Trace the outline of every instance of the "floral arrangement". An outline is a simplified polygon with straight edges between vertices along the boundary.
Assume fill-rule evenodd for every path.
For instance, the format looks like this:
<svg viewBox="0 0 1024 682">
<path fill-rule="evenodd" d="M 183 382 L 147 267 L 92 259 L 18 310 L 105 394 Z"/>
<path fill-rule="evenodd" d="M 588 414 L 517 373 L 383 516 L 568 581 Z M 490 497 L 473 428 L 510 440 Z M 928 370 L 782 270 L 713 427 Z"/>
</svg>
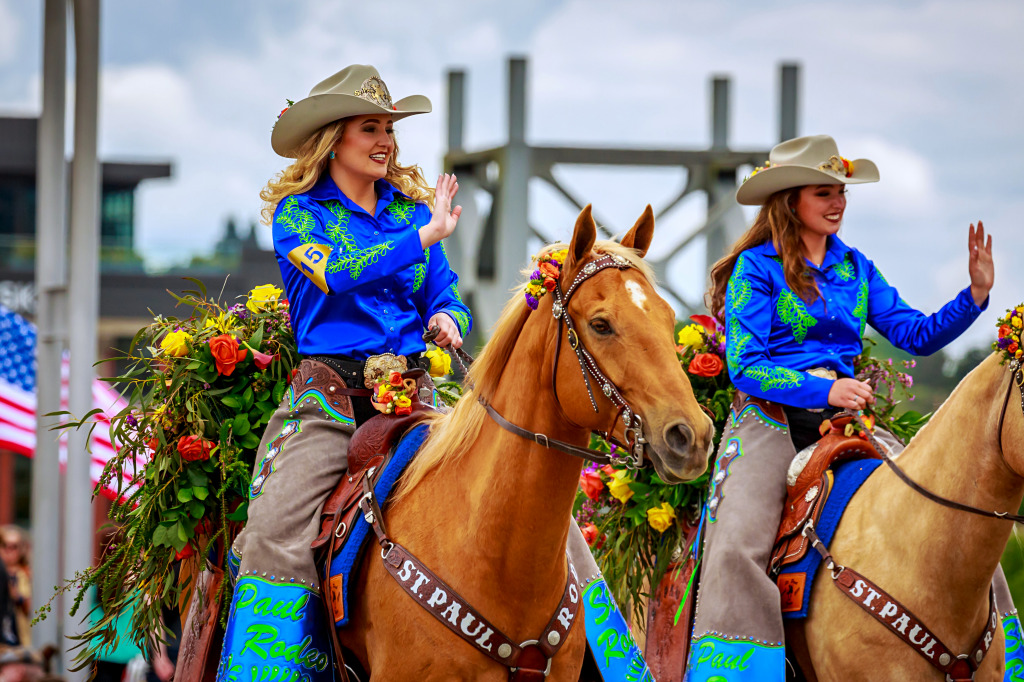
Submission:
<svg viewBox="0 0 1024 682">
<path fill-rule="evenodd" d="M 616 600 L 622 605 L 631 604 L 637 617 L 643 619 L 643 598 L 682 555 L 687 535 L 697 522 L 707 489 L 707 474 L 694 482 L 668 486 L 652 468 L 628 470 L 623 456 L 623 465 L 587 466 L 582 473 L 574 511 L 578 522 Z M 677 351 L 679 360 L 691 383 L 696 399 L 714 418 L 716 429 L 716 447 L 728 416 L 735 390 L 725 370 L 725 336 L 711 316 L 690 317 L 692 322 L 679 330 Z M 595 437 L 591 446 L 615 454 L 616 448 Z"/>
<path fill-rule="evenodd" d="M 583 470 L 574 510 L 576 518 L 614 596 L 621 606 L 632 605 L 636 618 L 643 623 L 644 599 L 684 554 L 687 536 L 698 522 L 708 489 L 708 475 L 689 483 L 667 486 L 650 467 L 631 472 L 623 465 L 590 465 Z M 708 410 L 715 423 L 717 447 L 729 416 L 735 389 L 725 369 L 726 336 L 714 318 L 696 314 L 677 333 L 677 352 L 682 368 L 689 378 L 697 401 Z M 870 429 L 878 422 L 906 442 L 926 422 L 929 416 L 910 411 L 896 414 L 903 395 L 912 397 L 913 377 L 905 371 L 916 366 L 913 360 L 904 361 L 902 366 L 872 356 L 873 340 L 865 338 L 864 352 L 855 361 L 856 378 L 869 382 L 876 392 L 876 403 L 864 411 L 864 420 Z M 595 437 L 591 446 L 614 454 L 615 448 Z"/>
<path fill-rule="evenodd" d="M 288 109 L 292 107 L 295 103 L 293 100 L 287 99 L 286 98 L 287 106 L 283 109 L 281 111 L 277 116 L 278 120 Z"/>
<path fill-rule="evenodd" d="M 852 162 L 844 157 L 834 155 L 826 162 L 817 167 L 821 170 L 827 170 L 838 174 L 842 174 L 846 177 L 851 177 L 854 171 L 854 166 Z"/>
<path fill-rule="evenodd" d="M 385 414 L 395 414 L 401 416 L 411 414 L 411 397 L 416 391 L 416 382 L 411 379 L 403 379 L 400 372 L 392 371 L 386 381 L 376 383 L 371 398 L 372 405 L 379 411 Z"/>
<path fill-rule="evenodd" d="M 525 289 L 525 299 L 531 310 L 536 310 L 540 300 L 545 294 L 554 289 L 561 272 L 562 266 L 567 255 L 567 248 L 532 257 L 537 266 L 532 273 Z"/>
<path fill-rule="evenodd" d="M 248 490 L 262 432 L 288 387 L 298 355 L 290 324 L 288 303 L 277 286 L 265 285 L 252 289 L 245 302 L 226 307 L 210 297 L 200 282 L 192 280 L 200 289 L 174 298 L 187 315 L 181 318 L 160 316 L 137 333 L 125 355 L 117 359 L 128 364 L 125 374 L 109 379 L 125 388 L 128 406 L 111 420 L 111 436 L 118 445 L 117 455 L 106 464 L 99 485 L 119 485 L 120 498 L 110 512 L 117 530 L 101 561 L 63 589 L 77 588 L 75 610 L 80 606 L 89 588 L 94 586 L 104 615 L 83 634 L 77 661 L 83 666 L 115 639 L 114 619 L 127 609 L 132 610 L 133 639 L 147 653 L 154 644 L 148 634 L 161 632 L 160 610 L 187 600 L 193 576 L 202 568 L 199 559 L 209 553 L 223 566 L 225 550 L 247 516 Z M 175 580 L 174 560 L 182 560 L 182 581 Z M 90 415 L 67 426 L 76 427 L 89 423 Z M 124 483 L 125 474 L 133 481 L 131 487 Z"/>
<path fill-rule="evenodd" d="M 1007 310 L 1005 315 L 997 321 L 998 333 L 997 341 L 993 342 L 993 350 L 1000 352 L 1005 360 L 1020 361 L 1024 352 L 1022 345 L 1022 325 L 1024 325 L 1024 303 L 1013 308 Z"/>
</svg>

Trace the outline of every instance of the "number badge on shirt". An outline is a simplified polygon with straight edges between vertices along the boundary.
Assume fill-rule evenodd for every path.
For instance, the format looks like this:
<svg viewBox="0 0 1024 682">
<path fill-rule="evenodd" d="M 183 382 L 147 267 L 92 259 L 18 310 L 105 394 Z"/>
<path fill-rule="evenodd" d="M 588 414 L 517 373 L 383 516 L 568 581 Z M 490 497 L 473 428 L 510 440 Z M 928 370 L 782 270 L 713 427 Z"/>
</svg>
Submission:
<svg viewBox="0 0 1024 682">
<path fill-rule="evenodd" d="M 326 294 L 330 293 L 326 281 L 325 274 L 328 257 L 331 251 L 331 247 L 320 244 L 304 244 L 295 248 L 288 253 L 288 260 L 305 275 L 319 288 Z"/>
</svg>

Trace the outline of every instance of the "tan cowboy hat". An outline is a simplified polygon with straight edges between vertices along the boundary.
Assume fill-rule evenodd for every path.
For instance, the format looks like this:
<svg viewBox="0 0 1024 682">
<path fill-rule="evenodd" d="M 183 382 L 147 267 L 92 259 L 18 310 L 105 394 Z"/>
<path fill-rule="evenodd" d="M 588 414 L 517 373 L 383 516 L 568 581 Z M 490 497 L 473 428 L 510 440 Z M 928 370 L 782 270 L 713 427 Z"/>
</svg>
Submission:
<svg viewBox="0 0 1024 682">
<path fill-rule="evenodd" d="M 386 114 L 395 120 L 411 115 L 431 112 L 432 108 L 428 98 L 421 95 L 411 95 L 393 103 L 387 87 L 375 68 L 369 65 L 351 65 L 322 81 L 312 88 L 308 96 L 290 106 L 281 113 L 273 130 L 271 141 L 273 150 L 283 157 L 295 157 L 298 147 L 314 132 L 324 125 L 345 117 L 378 113 Z"/>
<path fill-rule="evenodd" d="M 865 159 L 847 160 L 840 156 L 834 139 L 826 135 L 815 135 L 792 139 L 778 144 L 771 150 L 767 166 L 755 169 L 745 180 L 736 192 L 737 202 L 744 205 L 760 205 L 772 194 L 781 190 L 808 185 L 835 184 L 851 184 L 875 182 L 879 180 L 878 169 L 872 161 Z"/>
</svg>

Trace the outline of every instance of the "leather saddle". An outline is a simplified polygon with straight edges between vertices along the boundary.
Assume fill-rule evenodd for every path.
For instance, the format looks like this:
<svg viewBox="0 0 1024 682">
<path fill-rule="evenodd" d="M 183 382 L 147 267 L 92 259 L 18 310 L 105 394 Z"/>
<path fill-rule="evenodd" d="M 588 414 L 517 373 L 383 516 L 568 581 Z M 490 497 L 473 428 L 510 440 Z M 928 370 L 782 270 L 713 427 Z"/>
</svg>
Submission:
<svg viewBox="0 0 1024 682">
<path fill-rule="evenodd" d="M 417 391 L 411 394 L 411 413 L 407 415 L 377 414 L 358 427 L 350 440 L 348 454 L 348 471 L 325 501 L 320 516 L 320 533 L 311 545 L 320 565 L 319 554 L 329 548 L 328 560 L 344 544 L 353 526 L 352 520 L 359 511 L 358 503 L 363 493 L 363 480 L 368 477 L 371 487 L 392 453 L 395 445 L 407 431 L 436 411 L 434 407 L 421 401 Z M 426 375 L 425 370 L 417 368 L 401 374 L 403 379 L 413 379 L 419 384 Z"/>
<path fill-rule="evenodd" d="M 810 542 L 801 532 L 808 520 L 817 524 L 831 490 L 833 480 L 831 468 L 838 463 L 852 459 L 881 459 L 881 456 L 869 441 L 856 435 L 846 435 L 847 427 L 852 421 L 852 416 L 844 414 L 832 418 L 829 430 L 819 441 L 800 452 L 794 460 L 788 473 L 787 498 L 767 573 L 776 579 L 784 567 L 801 560 L 810 547 Z"/>
</svg>

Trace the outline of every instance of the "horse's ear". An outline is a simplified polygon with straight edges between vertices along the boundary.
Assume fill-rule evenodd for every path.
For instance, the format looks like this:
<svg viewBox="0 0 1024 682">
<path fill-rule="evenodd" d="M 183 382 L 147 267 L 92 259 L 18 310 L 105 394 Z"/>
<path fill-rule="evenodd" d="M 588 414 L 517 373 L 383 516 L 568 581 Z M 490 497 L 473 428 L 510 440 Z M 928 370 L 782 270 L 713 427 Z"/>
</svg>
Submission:
<svg viewBox="0 0 1024 682">
<path fill-rule="evenodd" d="M 621 246 L 635 249 L 641 257 L 645 256 L 652 240 L 654 227 L 654 216 L 652 208 L 649 203 L 642 214 L 634 225 L 621 240 Z"/>
<path fill-rule="evenodd" d="M 592 251 L 596 237 L 596 225 L 592 216 L 592 208 L 589 203 L 580 213 L 575 224 L 573 235 L 569 246 L 564 271 L 570 273 L 575 272 L 579 264 L 583 262 Z"/>
</svg>

